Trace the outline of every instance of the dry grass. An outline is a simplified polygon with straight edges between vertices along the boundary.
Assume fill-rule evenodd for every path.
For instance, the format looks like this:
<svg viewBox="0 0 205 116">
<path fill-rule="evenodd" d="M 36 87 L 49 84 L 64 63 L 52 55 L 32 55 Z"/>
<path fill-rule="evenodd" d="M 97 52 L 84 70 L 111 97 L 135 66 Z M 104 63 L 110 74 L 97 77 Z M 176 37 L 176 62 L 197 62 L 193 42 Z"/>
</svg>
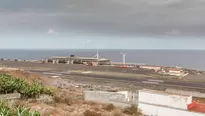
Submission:
<svg viewBox="0 0 205 116">
<path fill-rule="evenodd" d="M 115 106 L 112 104 L 108 104 L 104 106 L 103 109 L 107 111 L 111 111 L 115 109 Z"/>
<path fill-rule="evenodd" d="M 116 111 L 114 111 L 112 116 L 123 116 L 122 112 Z"/>
<path fill-rule="evenodd" d="M 92 101 L 85 101 L 82 103 L 87 104 L 91 106 L 93 106 L 97 105 L 97 103 Z"/>
<path fill-rule="evenodd" d="M 94 111 L 87 110 L 84 112 L 84 116 L 101 116 L 103 115 Z"/>
<path fill-rule="evenodd" d="M 123 111 L 124 114 L 132 115 L 137 116 L 142 116 L 142 114 L 140 110 L 139 110 L 137 106 L 133 105 L 132 106 L 124 108 Z"/>
<path fill-rule="evenodd" d="M 34 81 L 41 82 L 44 80 L 39 76 L 41 75 L 33 74 L 29 73 L 25 71 L 23 71 L 19 69 L 20 70 L 0 70 L 0 74 L 5 74 L 10 75 L 14 77 L 24 79 L 28 82 L 33 82 Z"/>
</svg>

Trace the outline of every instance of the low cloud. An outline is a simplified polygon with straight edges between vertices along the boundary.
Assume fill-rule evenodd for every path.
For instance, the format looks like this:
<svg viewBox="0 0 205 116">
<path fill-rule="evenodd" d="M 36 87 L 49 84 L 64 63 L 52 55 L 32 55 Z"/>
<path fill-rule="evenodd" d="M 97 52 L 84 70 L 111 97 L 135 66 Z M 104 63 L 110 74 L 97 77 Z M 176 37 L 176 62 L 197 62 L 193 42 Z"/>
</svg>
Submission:
<svg viewBox="0 0 205 116">
<path fill-rule="evenodd" d="M 174 29 L 165 33 L 167 34 L 165 35 L 172 36 L 177 36 L 181 34 L 181 32 L 177 30 L 174 30 Z"/>
<path fill-rule="evenodd" d="M 93 41 L 90 40 L 87 40 L 83 43 L 85 44 L 89 44 Z"/>
<path fill-rule="evenodd" d="M 49 29 L 47 33 L 50 34 L 57 34 L 57 32 L 53 29 Z"/>
<path fill-rule="evenodd" d="M 65 32 L 86 33 L 90 34 L 103 35 L 131 36 L 152 35 L 167 35 L 192 36 L 205 36 L 205 4 L 204 0 L 96 0 L 81 1 L 71 0 L 43 0 L 46 4 L 42 4 L 42 0 L 37 0 L 33 1 L 27 0 L 11 0 L 14 2 L 9 2 L 9 0 L 0 0 L 0 24 L 1 28 L 5 28 L 17 31 L 24 30 L 32 32 L 40 31 L 41 32 L 45 32 L 45 28 L 52 27 L 53 29 L 46 30 L 48 34 L 55 34 L 57 33 L 55 29 L 61 30 L 61 34 Z M 83 43 L 87 44 L 91 42 L 88 39 L 85 43 L 83 40 Z"/>
</svg>

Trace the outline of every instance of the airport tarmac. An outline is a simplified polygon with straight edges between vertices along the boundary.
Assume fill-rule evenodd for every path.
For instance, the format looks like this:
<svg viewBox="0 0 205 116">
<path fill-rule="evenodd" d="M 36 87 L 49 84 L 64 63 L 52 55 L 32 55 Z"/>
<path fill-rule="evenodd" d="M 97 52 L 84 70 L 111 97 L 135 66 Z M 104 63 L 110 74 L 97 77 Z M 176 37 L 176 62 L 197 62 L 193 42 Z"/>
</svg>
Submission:
<svg viewBox="0 0 205 116">
<path fill-rule="evenodd" d="M 45 64 L 32 62 L 28 62 L 8 61 L 0 61 L 0 65 L 11 67 L 17 67 L 25 69 L 31 72 L 40 74 L 45 75 L 54 76 L 52 77 L 57 77 L 59 76 L 63 78 L 67 78 L 78 77 L 79 81 L 81 77 L 84 81 L 93 80 L 97 80 L 101 79 L 102 83 L 104 81 L 112 80 L 112 83 L 118 82 L 122 82 L 138 86 L 144 85 L 149 86 L 153 86 L 168 87 L 166 88 L 173 87 L 184 88 L 201 90 L 205 93 L 205 86 L 204 81 L 205 83 L 205 77 L 203 76 L 192 75 L 192 79 L 189 75 L 190 81 L 185 78 L 180 80 L 174 79 L 158 78 L 147 77 L 147 75 L 153 74 L 152 73 L 152 72 L 145 70 L 133 70 L 133 68 L 123 68 L 107 66 L 96 66 L 98 67 L 93 66 L 77 65 L 57 64 L 51 64 L 49 63 Z M 137 74 L 137 76 L 133 77 L 129 77 L 125 74 Z M 104 75 L 100 74 L 93 74 L 93 72 L 98 72 L 108 73 Z M 107 75 L 107 74 L 115 72 L 115 75 Z M 120 74 L 124 73 L 125 75 L 116 75 L 116 72 Z M 74 71 L 79 70 L 83 72 L 76 72 Z M 198 78 L 198 81 L 192 81 L 193 80 L 197 80 Z M 73 78 L 73 79 L 77 79 L 78 78 Z"/>
<path fill-rule="evenodd" d="M 89 77 L 100 79 L 110 80 L 108 79 L 119 81 L 123 81 L 128 82 L 133 84 L 134 83 L 148 84 L 155 85 L 160 85 L 168 87 L 179 87 L 183 88 L 198 89 L 204 89 L 205 91 L 205 85 L 204 83 L 188 82 L 182 81 L 164 80 L 149 78 L 127 78 L 123 77 L 109 76 L 104 75 L 92 74 L 93 73 L 88 71 L 82 72 L 71 72 L 73 71 L 68 72 L 54 71 L 46 71 L 40 70 L 42 71 L 34 70 L 30 70 L 30 72 L 35 73 L 46 75 L 51 75 L 56 76 L 54 75 L 61 76 L 77 76 L 90 78 Z"/>
</svg>

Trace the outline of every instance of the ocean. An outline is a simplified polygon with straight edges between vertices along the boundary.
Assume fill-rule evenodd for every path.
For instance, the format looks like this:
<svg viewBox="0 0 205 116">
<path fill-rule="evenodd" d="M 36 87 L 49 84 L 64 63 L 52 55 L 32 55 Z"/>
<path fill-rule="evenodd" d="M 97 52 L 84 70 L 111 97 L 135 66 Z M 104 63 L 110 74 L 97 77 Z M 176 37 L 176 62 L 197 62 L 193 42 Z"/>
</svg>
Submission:
<svg viewBox="0 0 205 116">
<path fill-rule="evenodd" d="M 126 62 L 147 64 L 165 66 L 176 66 L 194 69 L 201 70 L 205 70 L 205 50 L 99 50 L 99 55 L 106 58 L 110 59 L 114 62 L 122 62 L 122 56 L 120 52 L 126 53 Z M 75 50 L 71 49 L 73 50 L 0 50 L 0 58 L 9 59 L 33 60 L 38 60 L 45 59 L 52 56 L 68 56 L 72 55 L 79 56 L 92 57 L 96 54 L 97 50 Z"/>
</svg>

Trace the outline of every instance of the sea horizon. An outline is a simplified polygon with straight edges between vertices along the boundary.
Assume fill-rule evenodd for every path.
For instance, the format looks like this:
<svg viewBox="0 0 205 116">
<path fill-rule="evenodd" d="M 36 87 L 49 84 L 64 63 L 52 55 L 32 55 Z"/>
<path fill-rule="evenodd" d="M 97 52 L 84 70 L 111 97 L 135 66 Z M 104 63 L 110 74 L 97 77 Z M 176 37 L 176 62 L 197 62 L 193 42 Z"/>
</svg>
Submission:
<svg viewBox="0 0 205 116">
<path fill-rule="evenodd" d="M 179 49 L 181 50 L 171 49 L 121 49 L 98 49 L 99 53 L 100 57 L 107 58 L 114 62 L 122 62 L 122 56 L 120 52 L 126 53 L 126 62 L 129 63 L 147 64 L 151 65 L 166 66 L 177 67 L 175 66 L 181 67 L 198 70 L 205 70 L 205 50 L 185 50 Z M 73 55 L 77 56 L 92 57 L 96 54 L 97 50 L 97 49 L 0 49 L 0 58 L 7 59 L 31 60 L 42 60 L 48 58 L 52 56 L 68 56 Z"/>
</svg>

